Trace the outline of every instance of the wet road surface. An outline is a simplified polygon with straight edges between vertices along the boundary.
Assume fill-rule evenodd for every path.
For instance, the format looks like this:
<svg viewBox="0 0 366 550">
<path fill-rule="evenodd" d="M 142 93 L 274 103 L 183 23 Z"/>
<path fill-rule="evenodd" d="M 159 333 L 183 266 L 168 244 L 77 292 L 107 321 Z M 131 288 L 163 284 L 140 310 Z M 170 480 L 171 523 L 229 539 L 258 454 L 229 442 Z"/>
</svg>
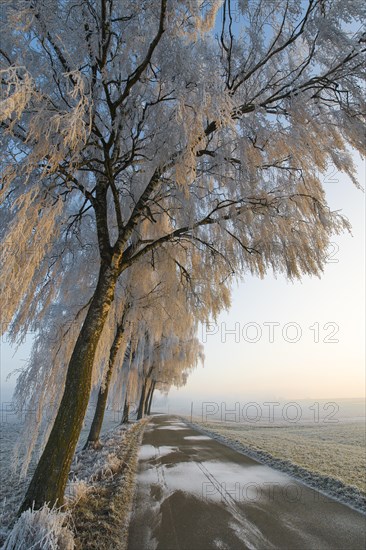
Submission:
<svg viewBox="0 0 366 550">
<path fill-rule="evenodd" d="M 189 427 L 177 418 L 160 415 L 152 418 L 145 431 L 140 451 L 135 500 L 129 531 L 128 550 L 269 550 L 273 549 L 290 550 L 360 550 L 365 548 L 365 516 L 358 512 L 298 482 L 289 476 L 254 460 Z"/>
</svg>

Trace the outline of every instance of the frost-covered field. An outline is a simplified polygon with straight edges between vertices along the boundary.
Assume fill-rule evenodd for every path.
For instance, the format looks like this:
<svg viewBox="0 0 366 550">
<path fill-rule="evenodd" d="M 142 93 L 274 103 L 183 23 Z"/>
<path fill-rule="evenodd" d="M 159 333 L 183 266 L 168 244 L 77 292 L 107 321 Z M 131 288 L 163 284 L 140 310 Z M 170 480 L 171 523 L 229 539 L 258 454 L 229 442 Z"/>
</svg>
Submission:
<svg viewBox="0 0 366 550">
<path fill-rule="evenodd" d="M 255 425 L 246 423 L 210 422 L 197 421 L 195 425 L 204 430 L 215 434 L 224 441 L 237 449 L 273 466 L 291 474 L 308 484 L 358 508 L 365 506 L 366 488 L 365 424 L 361 421 L 353 422 L 349 419 L 347 421 L 330 424 L 323 423 L 319 424 L 306 423 L 302 424 L 279 423 Z"/>
</svg>

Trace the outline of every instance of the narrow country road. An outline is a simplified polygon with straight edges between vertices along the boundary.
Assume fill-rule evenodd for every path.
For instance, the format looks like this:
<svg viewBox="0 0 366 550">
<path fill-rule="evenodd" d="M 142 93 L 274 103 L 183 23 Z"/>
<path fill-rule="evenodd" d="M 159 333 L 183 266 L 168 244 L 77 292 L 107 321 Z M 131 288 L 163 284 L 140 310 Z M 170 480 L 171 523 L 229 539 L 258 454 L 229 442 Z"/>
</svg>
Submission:
<svg viewBox="0 0 366 550">
<path fill-rule="evenodd" d="M 285 474 L 257 462 L 192 429 L 174 417 L 160 415 L 152 418 L 146 429 L 140 451 L 134 508 L 130 524 L 128 550 L 240 550 L 244 549 L 261 550 L 279 549 L 284 550 L 356 550 L 365 548 L 365 518 L 362 514 L 307 487 Z"/>
</svg>

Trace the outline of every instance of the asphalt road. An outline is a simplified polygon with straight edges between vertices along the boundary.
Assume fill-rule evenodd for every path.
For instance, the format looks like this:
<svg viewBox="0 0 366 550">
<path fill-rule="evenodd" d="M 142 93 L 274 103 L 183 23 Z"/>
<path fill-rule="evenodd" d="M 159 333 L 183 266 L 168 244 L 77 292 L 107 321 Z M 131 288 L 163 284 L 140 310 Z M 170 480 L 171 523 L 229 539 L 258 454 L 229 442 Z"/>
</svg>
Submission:
<svg viewBox="0 0 366 550">
<path fill-rule="evenodd" d="M 268 550 L 272 549 L 291 550 L 360 550 L 365 548 L 365 516 L 358 512 L 307 487 L 285 474 L 263 465 L 192 429 L 174 417 L 160 415 L 152 418 L 145 431 L 140 451 L 135 500 L 129 531 L 128 550 Z"/>
</svg>

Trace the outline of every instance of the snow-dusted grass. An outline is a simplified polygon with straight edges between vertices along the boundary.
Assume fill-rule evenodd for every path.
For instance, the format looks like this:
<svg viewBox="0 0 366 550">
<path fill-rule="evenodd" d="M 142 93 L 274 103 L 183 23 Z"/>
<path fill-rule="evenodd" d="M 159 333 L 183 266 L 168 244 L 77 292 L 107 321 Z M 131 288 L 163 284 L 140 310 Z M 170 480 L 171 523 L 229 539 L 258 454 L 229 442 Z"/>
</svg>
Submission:
<svg viewBox="0 0 366 550">
<path fill-rule="evenodd" d="M 260 425 L 220 422 L 196 422 L 194 426 L 252 457 L 290 474 L 304 482 L 326 493 L 358 508 L 364 508 L 366 503 L 366 488 L 365 469 L 366 465 L 365 446 L 365 426 L 363 422 L 325 424 L 294 424 L 284 423 Z"/>
<path fill-rule="evenodd" d="M 3 550 L 74 550 L 75 546 L 73 533 L 70 527 L 70 519 L 71 515 L 69 511 L 64 512 L 44 506 L 41 510 L 28 510 L 22 513 L 9 534 L 2 549 Z"/>
<path fill-rule="evenodd" d="M 81 550 L 85 548 L 102 550 L 107 549 L 124 550 L 127 543 L 127 533 L 129 516 L 133 501 L 133 492 L 137 460 L 137 455 L 145 424 L 147 419 L 128 426 L 120 426 L 106 433 L 101 439 L 102 446 L 99 450 L 90 449 L 79 451 L 74 460 L 66 493 L 67 499 L 72 508 L 75 537 L 75 548 Z"/>
</svg>

